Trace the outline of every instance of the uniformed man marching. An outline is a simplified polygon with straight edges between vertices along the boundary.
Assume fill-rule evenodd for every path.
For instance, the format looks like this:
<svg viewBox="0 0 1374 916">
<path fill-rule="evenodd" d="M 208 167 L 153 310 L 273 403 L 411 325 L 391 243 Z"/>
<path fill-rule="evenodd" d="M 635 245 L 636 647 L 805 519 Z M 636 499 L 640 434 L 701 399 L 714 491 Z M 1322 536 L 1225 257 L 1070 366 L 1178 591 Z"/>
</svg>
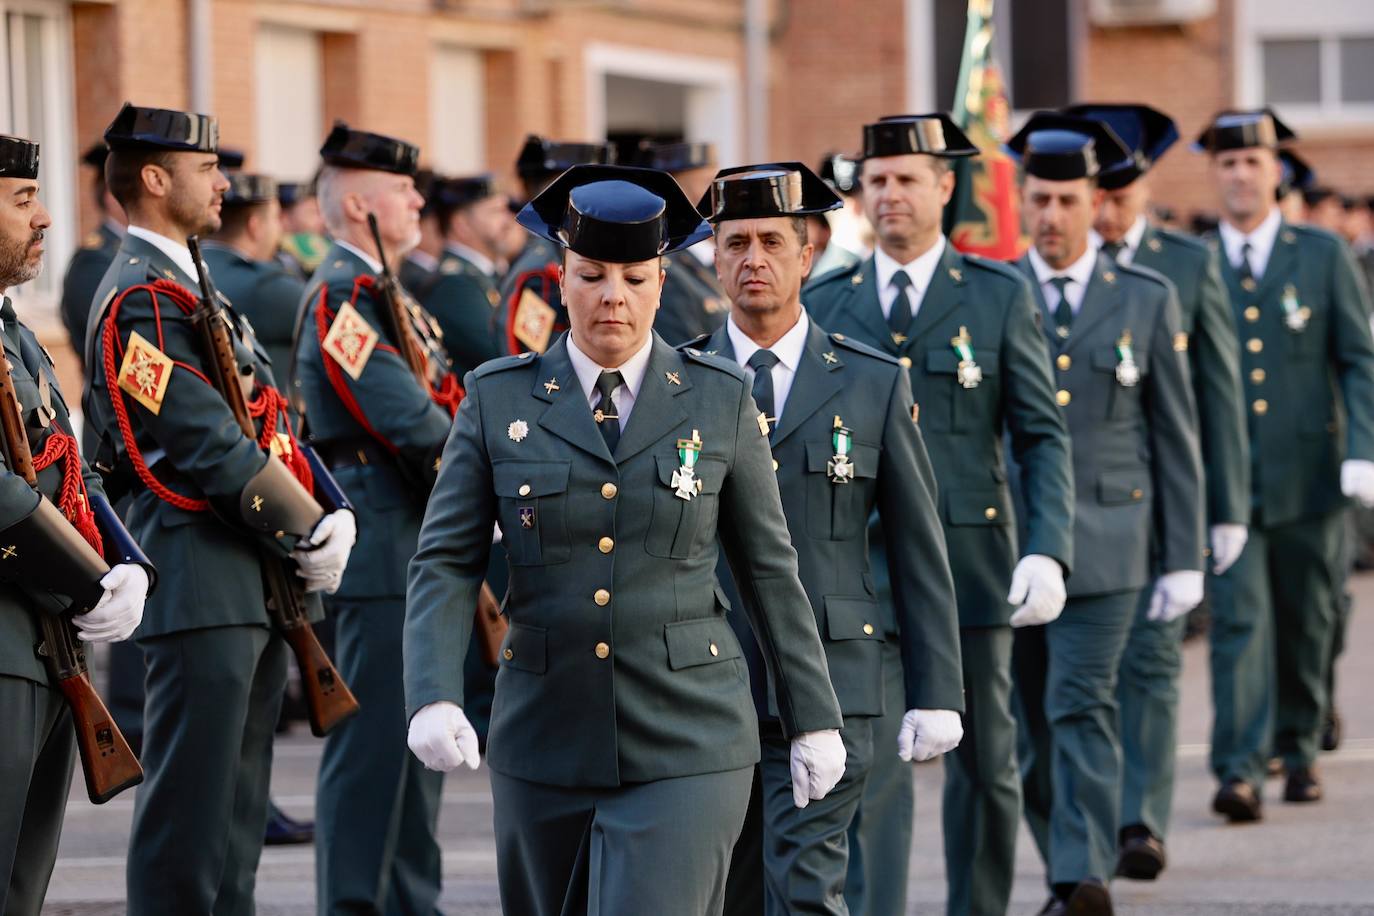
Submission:
<svg viewBox="0 0 1374 916">
<path fill-rule="evenodd" d="M 1222 219 L 1215 243 L 1225 262 L 1222 268 L 1242 346 L 1242 370 L 1249 427 L 1251 534 L 1237 562 L 1214 582 L 1211 651 L 1214 717 L 1210 765 L 1220 785 L 1212 807 L 1231 821 L 1251 821 L 1262 817 L 1261 789 L 1271 749 L 1288 771 L 1284 800 L 1309 803 L 1322 797 L 1314 765 L 1326 706 L 1325 680 L 1334 624 L 1339 552 L 1347 496 L 1374 506 L 1374 350 L 1368 322 L 1369 307 L 1347 248 L 1337 237 L 1318 229 L 1284 222 L 1274 200 L 1281 173 L 1276 148 L 1295 135 L 1268 109 L 1220 113 L 1199 138 L 1220 196 Z"/>
<path fill-rule="evenodd" d="M 1015 677 L 1024 734 L 1022 768 L 1026 816 L 1047 868 L 1052 896 L 1045 913 L 1110 914 L 1113 906 L 1106 884 L 1116 869 L 1121 776 L 1120 744 L 1117 736 L 1116 677 L 1142 592 L 1158 570 L 1147 615 L 1150 620 L 1174 620 L 1198 604 L 1203 596 L 1202 488 L 1195 408 L 1174 288 L 1153 271 L 1115 263 L 1090 244 L 1089 231 L 1103 192 L 1096 186 L 1098 174 L 1129 156 L 1121 142 L 1102 122 L 1038 112 L 1007 145 L 1023 171 L 1022 207 L 1034 246 L 1017 264 L 1035 288 L 1053 360 L 1056 395 L 1070 432 L 1076 497 L 1074 535 L 1075 569 L 1063 614 L 1043 628 L 1018 631 L 1015 648 Z"/>
<path fill-rule="evenodd" d="M 100 224 L 82 240 L 81 246 L 69 261 L 62 288 L 61 313 L 73 349 L 79 359 L 84 359 L 86 327 L 97 287 L 114 257 L 123 236 L 126 219 L 122 209 L 110 194 L 105 181 L 104 164 L 109 151 L 102 139 L 89 148 L 82 157 L 82 163 L 93 168 L 93 194 L 101 220 Z"/>
<path fill-rule="evenodd" d="M 119 253 L 101 285 L 88 336 L 88 366 L 93 367 L 82 405 L 99 447 L 96 459 L 109 478 L 131 488 L 130 527 L 160 570 L 163 585 L 150 600 L 138 634 L 146 665 L 144 765 L 148 777 L 135 800 L 127 873 L 131 914 L 252 913 L 255 871 L 264 837 L 272 739 L 286 678 L 286 643 L 269 622 L 262 564 L 285 556 L 284 545 L 310 593 L 336 588 L 354 539 L 354 521 L 347 509 L 328 513 L 309 531 L 286 531 L 282 540 L 260 534 L 262 521 L 275 523 L 277 505 L 313 503 L 286 419 L 285 399 L 275 387 L 265 353 L 247 325 L 226 308 L 241 386 L 255 423 L 256 439 L 247 437 L 224 399 L 207 380 L 213 372 L 191 316 L 198 311 L 197 270 L 184 240 L 220 228 L 220 199 L 228 185 L 218 167 L 216 120 L 204 115 L 125 104 L 104 135 L 111 149 L 106 166 L 110 189 L 131 220 Z"/>
<path fill-rule="evenodd" d="M 806 291 L 808 306 L 817 320 L 878 347 L 908 368 L 940 494 L 940 507 L 958 601 L 966 710 L 963 724 L 970 737 L 946 760 L 943 819 L 949 914 L 1005 914 L 1014 876 L 1015 835 L 1022 807 L 1015 758 L 1015 726 L 1010 709 L 1012 627 L 1046 624 L 1058 615 L 1064 603 L 1064 577 L 1072 562 L 1072 490 L 1067 432 L 1053 396 L 1045 344 L 1027 283 L 1012 267 L 957 252 L 941 232 L 942 216 L 955 184 L 949 161 L 978 152 L 948 116 L 934 115 L 891 117 L 866 126 L 857 189 L 878 237 L 873 258 L 815 281 Z M 894 916 L 905 912 L 905 871 L 910 852 L 912 792 L 910 774 L 879 759 L 861 810 L 856 837 L 862 871 L 852 867 L 846 894 L 852 913 Z M 1003 444 L 1006 429 L 1028 501 L 1019 556 Z"/>
<path fill-rule="evenodd" d="M 400 324 L 381 284 L 382 257 L 395 264 L 418 239 L 418 215 L 422 202 L 412 183 L 419 150 L 407 142 L 337 124 L 324 143 L 317 193 L 333 243 L 307 286 L 297 352 L 299 390 L 307 429 L 341 485 L 353 495 L 360 518 L 360 544 L 328 609 L 336 627 L 339 669 L 359 699 L 360 712 L 328 738 L 321 762 L 316 804 L 318 912 L 325 913 L 433 912 L 440 892 L 441 862 L 435 835 L 443 777 L 427 770 L 406 750 L 401 658 L 406 566 L 414 552 L 425 503 L 460 392 L 446 366 L 426 366 L 450 384 L 435 386 L 417 377 L 398 350 L 403 344 L 394 334 L 424 333 L 430 319 L 410 300 L 400 306 L 419 319 Z M 374 215 L 384 252 L 379 252 L 368 225 Z M 425 349 L 437 360 L 447 360 L 441 350 Z"/>
<path fill-rule="evenodd" d="M 0 332 L 26 439 L 38 475 L 37 492 L 0 454 L 0 721 L 4 721 L 4 741 L 0 743 L 0 911 L 10 916 L 39 916 L 55 862 L 76 752 L 72 715 L 52 672 L 36 649 L 42 641 L 39 616 L 55 612 L 36 596 L 51 591 L 67 596 L 83 590 L 96 600 L 92 609 L 73 618 L 81 640 L 90 643 L 126 641 L 139 625 L 150 583 L 151 567 L 108 504 L 100 480 L 79 454 L 68 410 L 53 364 L 33 333 L 20 323 L 7 291 L 33 279 L 41 272 L 45 234 L 52 221 L 38 194 L 39 144 L 0 135 Z M 113 566 L 97 579 L 69 553 L 74 524 Z"/>
<path fill-rule="evenodd" d="M 767 665 L 789 754 L 794 802 L 799 807 L 825 799 L 844 771 L 841 717 L 783 516 L 766 437 L 743 373 L 730 361 L 669 348 L 650 328 L 664 278 L 659 256 L 706 238 L 709 229 L 669 175 L 648 170 L 585 165 L 569 170 L 520 212 L 520 222 L 540 237 L 566 246 L 557 274 L 572 326 L 547 352 L 492 361 L 466 377 L 467 394 L 449 439 L 410 575 L 405 645 L 406 696 L 412 749 L 434 769 L 476 764 L 476 739 L 464 715 L 461 667 L 470 630 L 461 616 L 473 604 L 486 564 L 493 522 L 500 522 L 512 569 L 505 609 L 511 624 L 501 655 L 488 747 L 502 903 L 505 912 L 544 916 L 573 912 L 673 916 L 720 914 L 730 851 L 741 829 L 760 743 L 747 672 L 715 576 L 719 540 L 738 580 Z"/>
<path fill-rule="evenodd" d="M 935 481 L 915 419 L 908 375 L 896 360 L 842 334 L 830 334 L 804 313 L 799 292 L 811 258 L 805 217 L 843 204 L 804 164 L 789 162 L 738 167 L 719 172 L 698 208 L 717 229 L 717 270 L 732 305 L 726 326 L 693 345 L 749 368 L 760 428 L 768 431 L 784 512 L 841 707 L 846 760 L 845 776 L 825 800 L 800 809 L 793 804 L 788 745 L 769 694 L 758 644 L 738 614 L 731 618 L 749 661 L 760 725 L 762 854 L 742 837 L 732 864 L 732 896 L 756 901 L 760 894 L 738 894 L 741 883 L 759 887 L 768 914 L 811 913 L 846 914 L 847 833 L 861 801 L 870 766 L 878 756 L 923 761 L 954 749 L 962 735 L 963 692 L 957 643 L 955 597 L 935 500 Z M 891 558 L 897 636 L 888 637 L 869 569 L 868 520 L 875 510 L 885 522 L 886 552 Z M 885 712 L 884 642 L 893 637 L 908 676 L 901 698 L 901 733 L 894 744 L 875 743 L 873 722 Z M 740 590 L 724 566 L 721 575 L 733 600 Z M 747 912 L 736 899 L 727 899 L 727 911 Z"/>
</svg>

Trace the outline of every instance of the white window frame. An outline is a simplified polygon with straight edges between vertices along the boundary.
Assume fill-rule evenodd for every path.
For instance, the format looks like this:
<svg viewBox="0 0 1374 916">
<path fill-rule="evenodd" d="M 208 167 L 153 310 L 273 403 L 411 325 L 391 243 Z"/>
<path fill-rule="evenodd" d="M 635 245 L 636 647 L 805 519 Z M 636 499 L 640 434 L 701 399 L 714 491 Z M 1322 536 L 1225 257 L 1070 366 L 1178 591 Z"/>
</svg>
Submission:
<svg viewBox="0 0 1374 916">
<path fill-rule="evenodd" d="M 439 173 L 452 176 L 477 174 L 486 171 L 488 136 L 489 101 L 491 88 L 486 72 L 487 66 L 486 47 L 440 39 L 432 45 L 428 63 L 430 84 L 428 110 L 430 142 L 434 144 L 436 153 L 425 157 L 425 149 L 421 150 L 422 157 L 427 158 L 429 166 Z M 477 138 L 470 159 L 460 163 L 442 157 L 438 151 L 442 145 L 438 140 L 444 134 L 440 127 L 447 114 L 441 109 L 441 95 L 436 73 L 440 56 L 449 51 L 465 52 L 475 56 L 479 81 Z"/>
</svg>

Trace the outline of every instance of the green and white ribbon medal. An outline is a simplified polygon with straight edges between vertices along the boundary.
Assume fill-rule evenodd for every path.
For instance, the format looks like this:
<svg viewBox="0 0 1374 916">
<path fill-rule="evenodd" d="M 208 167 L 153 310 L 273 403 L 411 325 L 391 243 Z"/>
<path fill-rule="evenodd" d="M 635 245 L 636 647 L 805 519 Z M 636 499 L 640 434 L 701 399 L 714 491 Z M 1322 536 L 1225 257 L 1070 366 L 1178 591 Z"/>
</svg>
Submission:
<svg viewBox="0 0 1374 916">
<path fill-rule="evenodd" d="M 1285 324 L 1290 331 L 1297 333 L 1304 331 L 1310 318 L 1310 308 L 1300 305 L 1296 288 L 1291 284 L 1287 284 L 1284 290 L 1281 302 L 1285 315 Z"/>
<path fill-rule="evenodd" d="M 981 367 L 975 362 L 970 336 L 966 327 L 961 326 L 959 335 L 951 340 L 951 345 L 959 359 L 957 374 L 957 378 L 962 387 L 966 389 L 976 388 L 983 378 Z"/>
<path fill-rule="evenodd" d="M 852 432 L 844 426 L 840 417 L 836 414 L 832 431 L 832 442 L 834 454 L 827 464 L 827 474 L 833 484 L 844 484 L 852 481 L 854 474 L 854 466 L 850 460 L 849 455 L 852 444 Z"/>
<path fill-rule="evenodd" d="M 1116 343 L 1116 352 L 1119 361 L 1116 370 L 1116 377 L 1119 384 L 1124 387 L 1132 387 L 1138 384 L 1140 377 L 1139 369 L 1134 359 L 1132 345 L 1132 337 L 1130 331 L 1126 328 Z"/>
<path fill-rule="evenodd" d="M 702 490 L 702 483 L 694 477 L 694 469 L 703 444 L 699 436 L 699 431 L 694 429 L 691 439 L 677 439 L 677 448 L 681 466 L 673 473 L 671 484 L 675 496 L 688 502 Z"/>
</svg>

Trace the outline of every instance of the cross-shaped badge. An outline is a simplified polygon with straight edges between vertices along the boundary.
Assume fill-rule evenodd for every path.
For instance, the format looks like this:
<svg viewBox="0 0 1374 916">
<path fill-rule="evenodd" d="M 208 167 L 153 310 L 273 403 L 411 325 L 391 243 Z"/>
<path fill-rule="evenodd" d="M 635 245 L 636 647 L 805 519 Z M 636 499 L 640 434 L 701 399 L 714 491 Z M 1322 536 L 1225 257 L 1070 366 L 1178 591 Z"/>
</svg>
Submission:
<svg viewBox="0 0 1374 916">
<path fill-rule="evenodd" d="M 547 394 L 552 394 L 553 392 L 561 390 L 555 378 L 550 378 L 550 379 L 544 383 L 543 382 Z"/>
<path fill-rule="evenodd" d="M 838 362 L 838 360 L 833 351 L 831 352 L 822 353 L 822 358 L 826 364 L 834 364 Z"/>
<path fill-rule="evenodd" d="M 675 372 L 666 371 L 665 376 L 668 383 L 676 386 L 680 386 L 681 382 L 679 374 Z"/>
</svg>

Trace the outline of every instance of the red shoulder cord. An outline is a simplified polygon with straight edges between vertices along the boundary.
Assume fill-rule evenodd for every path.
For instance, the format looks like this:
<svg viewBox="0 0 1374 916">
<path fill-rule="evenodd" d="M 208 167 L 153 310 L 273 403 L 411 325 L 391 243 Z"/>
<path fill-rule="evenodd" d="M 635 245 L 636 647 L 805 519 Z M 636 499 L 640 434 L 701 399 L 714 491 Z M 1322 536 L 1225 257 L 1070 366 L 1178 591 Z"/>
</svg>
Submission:
<svg viewBox="0 0 1374 916">
<path fill-rule="evenodd" d="M 47 438 L 42 453 L 33 457 L 33 465 L 36 472 L 40 472 L 58 461 L 62 461 L 62 480 L 58 495 L 57 504 L 64 515 L 97 553 L 103 554 L 103 541 L 95 520 L 94 512 L 90 507 L 88 495 L 82 473 L 78 442 L 71 434 L 54 427 Z"/>
<path fill-rule="evenodd" d="M 522 346 L 515 333 L 515 325 L 520 297 L 527 283 L 533 280 L 542 280 L 545 292 L 544 298 L 547 303 L 551 290 L 557 288 L 558 280 L 558 265 L 551 262 L 542 267 L 524 272 L 517 277 L 512 294 L 507 304 L 506 326 L 505 330 L 508 355 L 516 355 L 523 352 Z M 556 323 L 551 333 L 555 334 L 566 328 Z"/>
<path fill-rule="evenodd" d="M 163 294 L 185 314 L 190 315 L 199 305 L 199 298 L 180 285 L 166 279 L 158 279 L 149 283 L 132 286 L 121 291 L 111 304 L 102 332 L 102 353 L 106 384 L 118 427 L 137 476 L 159 499 L 185 511 L 200 512 L 209 510 L 209 500 L 183 495 L 170 489 L 153 475 L 136 442 L 123 393 L 118 384 L 116 350 L 122 355 L 124 348 L 116 333 L 117 314 L 125 298 L 136 291 L 146 292 L 151 300 L 157 332 L 156 346 L 165 352 L 158 295 Z M 275 388 L 259 383 L 248 405 L 250 417 L 262 420 L 262 430 L 256 441 L 260 448 L 270 451 L 278 441 L 278 420 L 285 421 L 287 401 Z M 289 447 L 279 447 L 280 457 L 300 483 L 309 491 L 313 491 L 313 478 L 307 462 L 298 447 L 289 422 L 281 422 Z M 207 384 L 209 380 L 198 368 L 181 361 L 173 360 L 173 365 L 188 371 Z"/>
</svg>

